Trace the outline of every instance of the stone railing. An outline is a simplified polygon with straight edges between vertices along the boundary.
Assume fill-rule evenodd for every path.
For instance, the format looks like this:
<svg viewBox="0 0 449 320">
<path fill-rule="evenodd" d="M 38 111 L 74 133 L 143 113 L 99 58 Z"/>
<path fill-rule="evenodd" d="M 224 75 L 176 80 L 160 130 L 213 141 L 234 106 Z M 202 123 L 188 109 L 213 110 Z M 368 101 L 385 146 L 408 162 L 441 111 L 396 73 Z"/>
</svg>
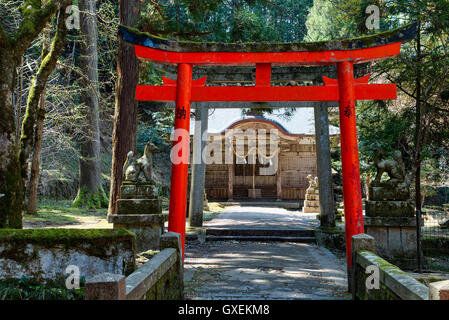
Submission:
<svg viewBox="0 0 449 320">
<path fill-rule="evenodd" d="M 87 280 L 85 290 L 85 300 L 178 300 L 183 299 L 183 270 L 180 239 L 180 234 L 169 232 L 162 235 L 160 242 L 160 251 L 146 263 L 133 273 L 126 277 L 120 275 L 107 273 L 100 274 Z"/>
<path fill-rule="evenodd" d="M 373 237 L 366 234 L 360 234 L 352 237 L 352 250 L 353 254 L 352 259 L 351 284 L 350 286 L 354 300 L 449 300 L 449 281 L 442 281 L 430 283 L 428 287 L 418 281 L 411 276 L 400 269 L 396 266 L 391 264 L 374 253 L 375 244 Z"/>
</svg>

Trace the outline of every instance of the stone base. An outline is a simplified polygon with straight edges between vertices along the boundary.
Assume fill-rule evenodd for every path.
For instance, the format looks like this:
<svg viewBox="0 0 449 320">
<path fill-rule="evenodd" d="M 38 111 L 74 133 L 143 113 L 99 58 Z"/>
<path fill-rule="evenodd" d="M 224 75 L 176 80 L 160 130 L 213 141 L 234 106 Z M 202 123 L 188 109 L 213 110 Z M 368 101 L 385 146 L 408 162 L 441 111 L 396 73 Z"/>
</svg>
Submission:
<svg viewBox="0 0 449 320">
<path fill-rule="evenodd" d="M 377 201 L 365 200 L 365 211 L 367 216 L 372 217 L 379 217 L 377 216 L 386 217 L 413 217 L 415 214 L 415 208 L 413 200 L 401 201 L 390 200 L 386 201 Z"/>
<path fill-rule="evenodd" d="M 303 212 L 306 213 L 320 213 L 320 207 L 310 207 L 305 205 L 303 208 Z"/>
<path fill-rule="evenodd" d="M 158 197 L 158 187 L 153 183 L 133 183 L 124 181 L 122 184 L 120 190 L 120 199 L 153 199 Z"/>
<path fill-rule="evenodd" d="M 319 199 L 319 195 L 317 194 L 306 194 L 305 196 L 305 200 L 312 201 L 318 201 Z"/>
<path fill-rule="evenodd" d="M 365 217 L 365 233 L 375 237 L 376 253 L 377 254 L 386 260 L 402 269 L 412 270 L 417 268 L 417 236 L 416 219 L 407 217 Z"/>
<path fill-rule="evenodd" d="M 315 235 L 318 246 L 319 245 L 331 250 L 338 250 L 345 251 L 346 247 L 346 243 L 345 232 L 344 230 L 337 227 L 319 227 L 315 229 Z"/>
<path fill-rule="evenodd" d="M 410 200 L 410 191 L 408 186 L 404 183 L 375 182 L 371 182 L 369 190 L 369 199 L 374 201 L 395 200 Z"/>
<path fill-rule="evenodd" d="M 315 197 L 318 199 L 318 195 L 306 195 L 306 199 L 304 202 L 303 212 L 306 213 L 320 213 L 320 207 L 319 200 L 312 200 L 308 200 L 308 197 Z"/>
<path fill-rule="evenodd" d="M 164 231 L 164 216 L 161 214 L 150 215 L 144 214 L 126 215 L 123 214 L 119 215 L 110 215 L 108 218 L 109 223 L 113 223 L 113 229 L 124 228 L 136 234 L 137 252 L 142 252 L 150 250 L 159 250 L 160 242 L 160 238 Z"/>
<path fill-rule="evenodd" d="M 125 215 L 144 214 L 153 215 L 162 213 L 160 199 L 117 199 L 117 215 Z"/>
<path fill-rule="evenodd" d="M 306 207 L 315 207 L 319 208 L 320 204 L 319 205 L 319 200 L 305 200 L 304 205 Z"/>
</svg>

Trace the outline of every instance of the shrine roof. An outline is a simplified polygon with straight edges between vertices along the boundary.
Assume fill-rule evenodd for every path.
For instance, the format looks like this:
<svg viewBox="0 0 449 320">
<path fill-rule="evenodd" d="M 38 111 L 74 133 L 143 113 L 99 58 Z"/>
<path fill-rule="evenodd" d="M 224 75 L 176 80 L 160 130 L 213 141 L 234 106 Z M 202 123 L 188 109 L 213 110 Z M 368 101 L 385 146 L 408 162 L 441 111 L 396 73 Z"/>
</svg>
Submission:
<svg viewBox="0 0 449 320">
<path fill-rule="evenodd" d="M 347 50 L 364 49 L 386 45 L 399 42 L 405 42 L 409 41 L 415 37 L 417 33 L 417 23 L 405 25 L 405 26 L 384 32 L 356 38 L 313 42 L 297 42 L 283 43 L 261 42 L 237 43 L 207 42 L 197 42 L 168 39 L 149 34 L 130 27 L 119 25 L 119 34 L 123 40 L 136 45 L 172 52 L 296 52 L 311 51 L 309 52 L 340 50 Z"/>
</svg>

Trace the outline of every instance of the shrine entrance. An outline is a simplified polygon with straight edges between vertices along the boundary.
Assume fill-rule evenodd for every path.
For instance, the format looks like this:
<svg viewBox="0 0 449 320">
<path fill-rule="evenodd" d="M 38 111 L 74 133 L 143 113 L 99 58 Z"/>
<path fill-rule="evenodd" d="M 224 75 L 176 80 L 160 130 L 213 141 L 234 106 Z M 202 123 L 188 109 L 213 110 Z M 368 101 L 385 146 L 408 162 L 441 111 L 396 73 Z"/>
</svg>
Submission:
<svg viewBox="0 0 449 320">
<path fill-rule="evenodd" d="M 190 121 L 191 102 L 242 102 L 337 101 L 339 105 L 341 151 L 347 258 L 347 268 L 351 270 L 351 239 L 353 235 L 364 233 L 364 229 L 355 108 L 356 100 L 376 100 L 397 99 L 396 84 L 369 84 L 370 75 L 354 79 L 354 65 L 393 57 L 399 55 L 402 42 L 412 39 L 416 33 L 416 25 L 410 25 L 402 28 L 364 38 L 313 43 L 295 43 L 273 44 L 261 43 L 239 44 L 181 42 L 163 39 L 146 34 L 138 33 L 121 26 L 119 32 L 123 39 L 135 45 L 136 55 L 140 58 L 159 63 L 177 65 L 177 80 L 163 78 L 163 86 L 138 85 L 136 89 L 136 99 L 140 101 L 149 101 L 176 102 L 174 143 L 169 214 L 169 230 L 181 234 L 182 248 L 184 248 L 186 211 Z M 272 85 L 272 66 L 319 66 L 321 65 L 335 65 L 337 69 L 337 79 L 323 77 L 324 85 L 318 86 L 288 86 L 284 87 Z M 255 66 L 255 86 L 206 86 L 206 78 L 193 79 L 193 66 Z"/>
</svg>

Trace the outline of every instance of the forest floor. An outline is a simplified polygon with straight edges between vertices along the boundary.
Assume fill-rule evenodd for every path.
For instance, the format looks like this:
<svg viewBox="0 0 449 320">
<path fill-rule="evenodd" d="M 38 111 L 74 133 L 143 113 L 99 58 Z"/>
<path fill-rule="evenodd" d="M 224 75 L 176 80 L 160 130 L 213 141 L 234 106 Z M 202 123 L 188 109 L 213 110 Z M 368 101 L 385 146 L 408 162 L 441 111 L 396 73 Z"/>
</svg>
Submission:
<svg viewBox="0 0 449 320">
<path fill-rule="evenodd" d="M 38 212 L 34 215 L 25 214 L 23 218 L 23 224 L 24 228 L 76 228 L 112 228 L 112 224 L 107 223 L 107 209 L 97 209 L 77 208 L 71 207 L 72 201 L 68 200 L 63 200 L 57 201 L 53 200 L 43 200 L 38 203 Z"/>
<path fill-rule="evenodd" d="M 34 215 L 25 214 L 23 218 L 23 227 L 26 229 L 51 228 L 73 228 L 88 229 L 92 228 L 96 229 L 111 228 L 114 226 L 107 221 L 108 208 L 100 209 L 76 208 L 72 207 L 72 200 L 51 200 L 45 199 L 38 202 L 38 213 Z M 209 221 L 215 217 L 225 209 L 217 203 L 209 203 L 209 211 L 204 212 L 203 221 Z M 163 199 L 162 204 L 163 214 L 168 215 L 168 199 Z"/>
</svg>

